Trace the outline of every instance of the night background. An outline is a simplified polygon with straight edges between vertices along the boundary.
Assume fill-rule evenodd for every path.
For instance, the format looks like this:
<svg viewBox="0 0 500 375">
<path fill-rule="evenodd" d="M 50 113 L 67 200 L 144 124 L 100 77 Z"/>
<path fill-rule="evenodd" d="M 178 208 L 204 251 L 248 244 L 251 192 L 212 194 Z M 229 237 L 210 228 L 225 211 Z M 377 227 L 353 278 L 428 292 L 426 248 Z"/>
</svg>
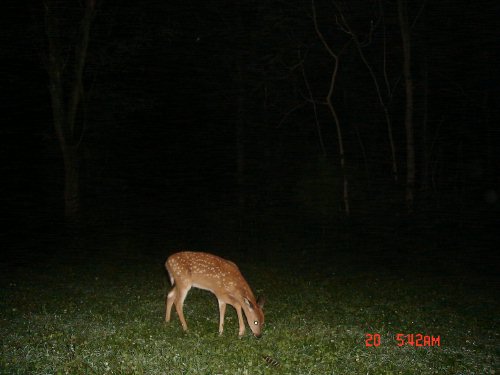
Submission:
<svg viewBox="0 0 500 375">
<path fill-rule="evenodd" d="M 1 293 L 2 373 L 223 373 L 384 373 L 494 374 L 499 372 L 498 312 L 500 156 L 498 50 L 498 2 L 457 0 L 427 1 L 214 1 L 47 0 L 4 7 L 0 85 L 3 92 L 1 137 Z M 266 326 L 262 340 L 246 337 L 236 342 L 236 316 L 230 307 L 224 337 L 218 338 L 216 300 L 205 292 L 191 291 L 184 306 L 191 331 L 184 337 L 176 314 L 168 327 L 162 324 L 165 295 L 170 288 L 163 264 L 169 255 L 180 250 L 206 251 L 235 261 L 256 294 L 266 294 Z M 399 333 L 442 337 L 440 347 L 398 347 L 392 340 Z M 367 347 L 366 334 L 381 333 L 381 347 Z"/>
</svg>

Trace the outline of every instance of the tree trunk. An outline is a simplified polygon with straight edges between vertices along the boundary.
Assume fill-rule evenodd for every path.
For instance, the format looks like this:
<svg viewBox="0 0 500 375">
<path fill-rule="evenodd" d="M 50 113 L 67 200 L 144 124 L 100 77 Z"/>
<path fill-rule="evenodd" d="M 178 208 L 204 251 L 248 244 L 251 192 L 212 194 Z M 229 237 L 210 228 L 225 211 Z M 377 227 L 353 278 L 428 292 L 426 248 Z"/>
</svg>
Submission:
<svg viewBox="0 0 500 375">
<path fill-rule="evenodd" d="M 405 104 L 405 118 L 406 144 L 406 164 L 407 168 L 406 189 L 406 202 L 408 214 L 413 211 L 414 201 L 415 177 L 415 157 L 414 138 L 413 109 L 414 105 L 413 100 L 413 81 L 411 71 L 411 47 L 410 28 L 408 18 L 407 0 L 398 0 L 398 12 L 402 38 L 403 52 L 403 72 L 405 84 L 406 101 Z"/>
<path fill-rule="evenodd" d="M 389 144 L 391 152 L 392 178 L 393 177 L 395 183 L 398 183 L 399 178 L 398 174 L 398 170 L 396 158 L 396 151 L 393 134 L 392 125 L 392 121 L 390 116 L 388 107 L 385 99 L 383 98 L 379 82 L 374 71 L 372 67 L 366 58 L 364 53 L 360 42 L 358 38 L 354 32 L 352 32 L 352 35 L 354 43 L 362 61 L 366 67 L 371 77 L 375 87 L 379 103 L 383 111 L 387 127 L 387 131 Z M 384 68 L 385 71 L 385 65 Z"/>
<path fill-rule="evenodd" d="M 78 224 L 80 219 L 80 164 L 78 158 L 78 152 L 77 147 L 66 147 L 63 151 L 64 168 L 65 174 L 64 191 L 65 213 L 65 217 L 67 222 L 72 225 Z"/>
<path fill-rule="evenodd" d="M 421 157 L 422 168 L 420 186 L 420 190 L 425 193 L 429 192 L 430 186 L 430 149 L 429 145 L 428 124 L 428 108 L 429 104 L 428 102 L 429 94 L 428 67 L 428 63 L 426 53 L 424 49 L 423 76 L 423 104 L 422 133 L 421 137 L 422 147 L 421 145 L 422 159 Z"/>
<path fill-rule="evenodd" d="M 245 178 L 245 158 L 244 135 L 245 120 L 244 105 L 244 93 L 242 75 L 242 66 L 239 60 L 238 62 L 237 71 L 237 93 L 236 112 L 237 116 L 236 121 L 236 132 L 235 136 L 236 150 L 236 180 L 238 191 L 238 205 L 240 216 L 240 220 L 244 213 L 246 203 Z"/>
<path fill-rule="evenodd" d="M 327 51 L 333 59 L 334 64 L 330 81 L 330 85 L 325 103 L 329 109 L 335 123 L 339 148 L 339 157 L 343 180 L 343 195 L 344 211 L 347 217 L 350 215 L 349 183 L 346 169 L 346 165 L 344 148 L 342 131 L 339 118 L 332 101 L 337 76 L 339 65 L 339 54 L 332 51 L 318 25 L 317 20 L 316 8 L 314 0 L 312 0 L 312 9 L 314 26 L 317 34 Z"/>
<path fill-rule="evenodd" d="M 80 175 L 79 146 L 83 132 L 83 128 L 76 125 L 83 98 L 83 74 L 87 56 L 91 24 L 95 9 L 95 1 L 91 0 L 86 1 L 83 15 L 79 25 L 78 37 L 71 48 L 74 52 L 74 61 L 63 55 L 68 48 L 61 44 L 62 39 L 58 26 L 58 17 L 56 13 L 61 4 L 57 2 L 47 0 L 44 4 L 45 8 L 45 24 L 48 43 L 48 52 L 46 64 L 49 77 L 49 86 L 55 132 L 60 146 L 64 167 L 64 212 L 67 223 L 71 225 L 78 224 L 80 217 Z M 68 67 L 73 67 L 72 71 L 68 72 Z M 67 63 L 73 61 L 72 65 Z"/>
</svg>

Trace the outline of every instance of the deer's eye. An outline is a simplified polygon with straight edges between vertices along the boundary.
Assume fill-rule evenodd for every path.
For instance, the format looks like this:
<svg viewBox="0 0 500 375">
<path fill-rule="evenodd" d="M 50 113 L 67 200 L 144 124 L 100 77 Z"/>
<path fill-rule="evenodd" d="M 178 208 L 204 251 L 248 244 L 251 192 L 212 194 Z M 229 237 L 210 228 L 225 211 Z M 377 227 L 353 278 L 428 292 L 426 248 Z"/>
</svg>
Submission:
<svg viewBox="0 0 500 375">
<path fill-rule="evenodd" d="M 254 325 L 258 325 L 259 324 L 258 321 L 254 321 Z"/>
</svg>

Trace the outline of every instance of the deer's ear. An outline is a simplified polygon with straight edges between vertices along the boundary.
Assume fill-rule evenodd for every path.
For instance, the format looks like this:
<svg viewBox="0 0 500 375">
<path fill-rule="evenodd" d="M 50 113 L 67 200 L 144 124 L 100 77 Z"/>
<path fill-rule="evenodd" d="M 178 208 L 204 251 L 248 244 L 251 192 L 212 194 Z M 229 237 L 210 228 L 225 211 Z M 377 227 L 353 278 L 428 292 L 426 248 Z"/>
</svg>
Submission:
<svg viewBox="0 0 500 375">
<path fill-rule="evenodd" d="M 265 303 L 265 297 L 263 296 L 259 296 L 257 299 L 257 305 L 261 308 L 263 308 Z"/>
<path fill-rule="evenodd" d="M 243 299 L 245 303 L 249 308 L 253 309 L 254 307 L 254 306 L 251 302 L 250 300 L 245 297 L 243 297 Z"/>
</svg>

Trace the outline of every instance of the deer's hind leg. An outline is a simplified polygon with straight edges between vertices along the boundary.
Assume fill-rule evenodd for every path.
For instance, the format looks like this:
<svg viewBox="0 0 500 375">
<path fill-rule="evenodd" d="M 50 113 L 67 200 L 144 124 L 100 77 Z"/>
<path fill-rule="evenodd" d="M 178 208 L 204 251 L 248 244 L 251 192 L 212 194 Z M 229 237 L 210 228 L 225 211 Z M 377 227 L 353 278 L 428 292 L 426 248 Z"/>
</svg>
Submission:
<svg viewBox="0 0 500 375">
<path fill-rule="evenodd" d="M 177 313 L 181 322 L 184 331 L 187 331 L 188 327 L 183 313 L 183 304 L 188 292 L 191 288 L 191 286 L 189 285 L 183 286 L 177 285 L 176 288 L 177 288 L 175 292 L 172 296 L 171 298 L 172 302 L 170 303 L 170 307 L 171 309 L 171 304 L 174 303 L 176 308 Z"/>
<path fill-rule="evenodd" d="M 176 295 L 177 294 L 176 287 L 175 285 L 168 294 L 165 300 L 166 313 L 165 318 L 165 322 L 170 322 L 172 305 L 174 304 Z"/>
</svg>

